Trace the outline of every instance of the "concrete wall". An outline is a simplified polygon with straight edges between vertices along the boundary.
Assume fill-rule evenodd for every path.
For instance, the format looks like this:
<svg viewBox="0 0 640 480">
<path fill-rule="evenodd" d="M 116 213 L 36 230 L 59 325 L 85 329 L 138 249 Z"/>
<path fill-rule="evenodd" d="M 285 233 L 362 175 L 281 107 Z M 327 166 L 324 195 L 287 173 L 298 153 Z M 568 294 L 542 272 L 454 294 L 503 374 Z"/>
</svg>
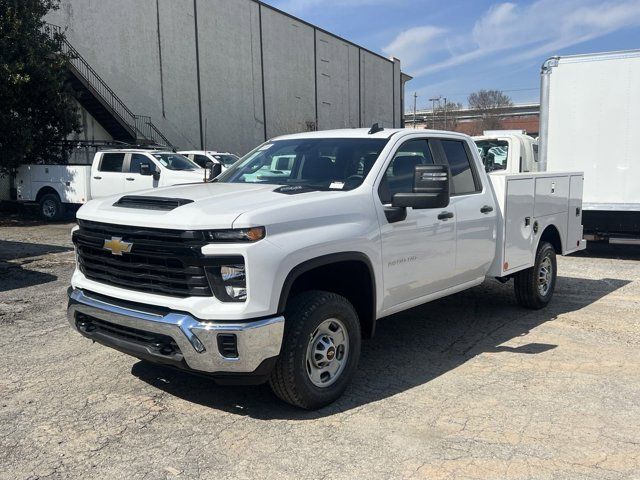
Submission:
<svg viewBox="0 0 640 480">
<path fill-rule="evenodd" d="M 359 126 L 359 67 L 358 63 L 359 49 L 355 46 L 336 37 L 321 31 L 317 31 L 316 42 L 316 56 L 318 103 L 318 129 L 337 128 L 354 128 Z"/>
<path fill-rule="evenodd" d="M 47 21 L 67 28 L 67 36 L 70 42 L 135 114 L 148 115 L 173 144 L 181 148 L 202 148 L 225 150 L 242 154 L 267 138 L 282 134 L 308 130 L 368 126 L 376 122 L 386 127 L 400 126 L 402 115 L 400 65 L 302 21 L 254 0 L 62 0 L 61 9 L 47 16 Z"/>
</svg>

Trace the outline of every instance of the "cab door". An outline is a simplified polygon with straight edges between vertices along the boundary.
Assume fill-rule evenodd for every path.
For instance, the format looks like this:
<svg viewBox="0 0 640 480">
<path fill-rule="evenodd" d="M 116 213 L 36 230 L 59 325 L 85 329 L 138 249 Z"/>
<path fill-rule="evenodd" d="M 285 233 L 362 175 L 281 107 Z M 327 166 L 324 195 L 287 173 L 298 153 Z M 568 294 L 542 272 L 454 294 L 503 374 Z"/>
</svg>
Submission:
<svg viewBox="0 0 640 480">
<path fill-rule="evenodd" d="M 140 175 L 140 169 L 143 164 L 149 165 L 149 167 L 153 172 L 157 168 L 153 160 L 144 154 L 138 153 L 131 153 L 126 164 L 126 168 L 127 172 L 125 176 L 124 187 L 124 192 L 129 192 L 143 190 L 153 188 L 158 186 L 158 181 L 151 175 Z"/>
<path fill-rule="evenodd" d="M 123 170 L 125 157 L 125 153 L 113 152 L 108 152 L 101 155 L 99 162 L 92 164 L 92 174 L 90 183 L 91 187 L 91 198 L 97 198 L 124 192 L 124 174 Z"/>
<path fill-rule="evenodd" d="M 451 286 L 455 268 L 456 244 L 456 223 L 455 206 L 438 209 L 417 209 L 407 208 L 405 220 L 389 221 L 383 213 L 380 217 L 384 291 L 383 310 L 389 309 L 447 288 Z M 419 164 L 435 164 L 429 139 L 419 137 L 407 140 L 398 147 L 384 173 L 379 181 L 376 201 L 385 206 L 390 206 L 394 193 L 412 192 L 414 180 L 414 167 Z"/>
<path fill-rule="evenodd" d="M 488 179 L 485 173 L 479 171 L 471 149 L 476 147 L 458 138 L 443 138 L 432 141 L 432 147 L 442 162 L 449 165 L 451 173 L 451 182 L 450 187 L 451 197 L 450 204 L 456 211 L 456 253 L 454 285 L 460 285 L 483 278 L 488 270 L 495 256 L 497 229 L 496 215 L 497 210 L 492 189 L 488 185 Z"/>
</svg>

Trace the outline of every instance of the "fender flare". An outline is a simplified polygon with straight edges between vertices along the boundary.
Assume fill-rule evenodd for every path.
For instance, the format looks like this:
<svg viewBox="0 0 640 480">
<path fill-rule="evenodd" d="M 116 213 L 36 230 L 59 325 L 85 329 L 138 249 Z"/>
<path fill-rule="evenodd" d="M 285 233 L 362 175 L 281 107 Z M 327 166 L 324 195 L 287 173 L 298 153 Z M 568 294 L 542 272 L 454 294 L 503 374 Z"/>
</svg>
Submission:
<svg viewBox="0 0 640 480">
<path fill-rule="evenodd" d="M 376 315 L 376 302 L 377 298 L 376 289 L 376 278 L 372 263 L 369 257 L 365 253 L 354 251 L 349 252 L 342 252 L 319 256 L 305 261 L 299 264 L 290 270 L 286 277 L 281 290 L 278 305 L 278 313 L 283 313 L 285 309 L 292 287 L 296 280 L 303 274 L 319 267 L 325 266 L 346 261 L 355 261 L 365 264 L 369 272 L 371 293 L 372 301 L 370 306 L 371 326 L 371 337 L 375 329 Z"/>
</svg>

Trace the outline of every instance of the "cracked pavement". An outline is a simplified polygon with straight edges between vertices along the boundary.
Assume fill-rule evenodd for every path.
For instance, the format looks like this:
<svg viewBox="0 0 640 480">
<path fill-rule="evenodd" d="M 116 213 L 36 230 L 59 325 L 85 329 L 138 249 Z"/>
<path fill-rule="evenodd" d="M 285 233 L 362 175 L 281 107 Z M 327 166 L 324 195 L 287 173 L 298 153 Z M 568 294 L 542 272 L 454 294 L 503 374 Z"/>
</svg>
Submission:
<svg viewBox="0 0 640 480">
<path fill-rule="evenodd" d="M 500 479 L 640 479 L 640 248 L 598 245 L 578 256 L 560 257 L 557 289 L 551 305 L 542 311 L 525 311 L 516 305 L 511 285 L 489 280 L 479 287 L 380 321 L 375 339 L 365 342 L 355 382 L 338 402 L 317 412 L 303 412 L 278 401 L 267 387 L 220 387 L 205 379 L 151 365 L 93 343 L 70 330 L 65 317 L 66 289 L 75 263 L 69 236 L 70 224 L 47 225 L 0 216 L 0 450 L 0 479 L 124 478 L 131 479 L 215 478 L 316 479 L 329 478 Z"/>
</svg>

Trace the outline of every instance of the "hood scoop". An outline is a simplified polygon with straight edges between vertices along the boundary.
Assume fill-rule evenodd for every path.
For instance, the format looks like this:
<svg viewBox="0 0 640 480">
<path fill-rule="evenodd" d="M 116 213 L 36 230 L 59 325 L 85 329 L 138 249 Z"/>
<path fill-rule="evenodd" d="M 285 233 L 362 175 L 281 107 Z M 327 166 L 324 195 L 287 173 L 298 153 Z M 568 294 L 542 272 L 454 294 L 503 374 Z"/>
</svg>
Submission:
<svg viewBox="0 0 640 480">
<path fill-rule="evenodd" d="M 120 198 L 113 206 L 127 208 L 147 210 L 153 210 L 170 211 L 183 205 L 185 205 L 193 202 L 193 200 L 188 199 L 156 197 L 138 196 L 128 195 Z"/>
<path fill-rule="evenodd" d="M 277 188 L 272 191 L 283 194 L 292 195 L 316 191 L 319 189 L 301 185 L 288 185 Z"/>
</svg>

